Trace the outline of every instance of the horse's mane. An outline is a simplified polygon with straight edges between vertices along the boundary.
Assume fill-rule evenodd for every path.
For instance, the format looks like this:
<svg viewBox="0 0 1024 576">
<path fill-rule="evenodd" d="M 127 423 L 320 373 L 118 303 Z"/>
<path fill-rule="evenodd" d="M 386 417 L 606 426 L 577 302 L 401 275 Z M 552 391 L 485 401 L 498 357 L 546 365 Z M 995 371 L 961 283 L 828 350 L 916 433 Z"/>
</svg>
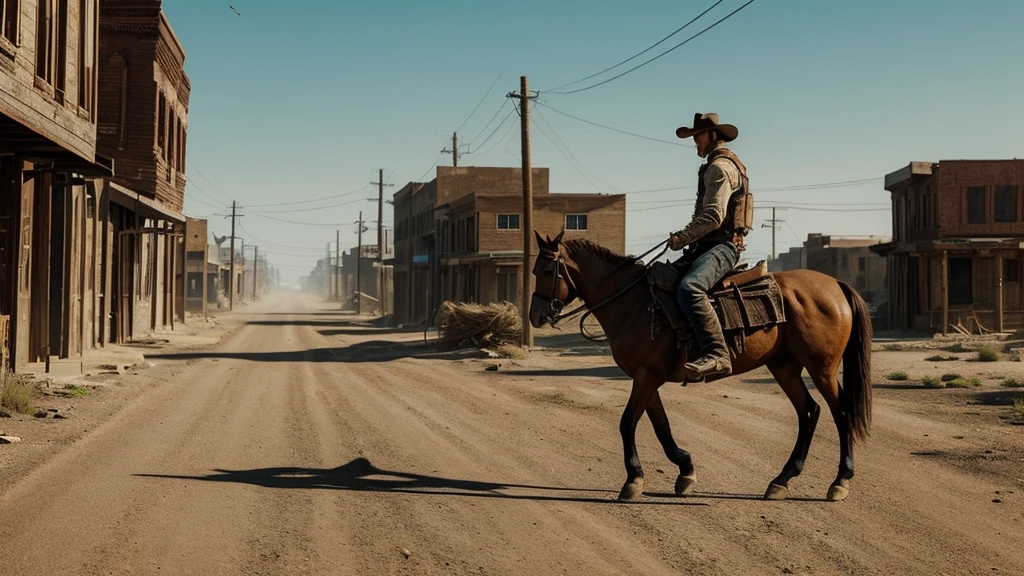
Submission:
<svg viewBox="0 0 1024 576">
<path fill-rule="evenodd" d="M 574 239 L 562 242 L 569 256 L 575 259 L 580 252 L 587 252 L 610 264 L 618 266 L 623 266 L 636 263 L 638 258 L 631 256 L 622 256 L 605 247 L 586 239 Z"/>
</svg>

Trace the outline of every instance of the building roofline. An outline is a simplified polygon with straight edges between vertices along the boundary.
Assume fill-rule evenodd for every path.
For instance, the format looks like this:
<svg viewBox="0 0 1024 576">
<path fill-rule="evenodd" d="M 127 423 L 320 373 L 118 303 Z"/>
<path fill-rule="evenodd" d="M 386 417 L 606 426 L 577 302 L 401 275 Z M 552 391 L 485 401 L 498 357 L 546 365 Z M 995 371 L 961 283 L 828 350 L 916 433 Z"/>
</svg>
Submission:
<svg viewBox="0 0 1024 576">
<path fill-rule="evenodd" d="M 934 168 L 936 164 L 931 162 L 917 161 L 913 161 L 906 166 L 900 169 L 886 175 L 884 179 L 884 188 L 890 191 L 895 187 L 902 184 L 916 176 L 930 176 L 933 172 Z"/>
</svg>

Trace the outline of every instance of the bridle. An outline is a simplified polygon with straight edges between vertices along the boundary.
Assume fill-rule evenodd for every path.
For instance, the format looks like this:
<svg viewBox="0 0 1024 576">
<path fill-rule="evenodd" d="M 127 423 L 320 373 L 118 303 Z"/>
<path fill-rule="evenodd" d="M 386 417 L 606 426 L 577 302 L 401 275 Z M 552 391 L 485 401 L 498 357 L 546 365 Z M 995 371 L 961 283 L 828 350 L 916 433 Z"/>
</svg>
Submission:
<svg viewBox="0 0 1024 576">
<path fill-rule="evenodd" d="M 569 275 L 561 273 L 565 268 L 562 254 L 548 249 L 541 249 L 534 272 L 536 276 L 542 259 L 552 261 L 554 278 L 549 296 L 543 296 L 534 291 L 533 298 L 546 301 L 553 314 L 548 318 L 548 322 L 553 328 L 560 322 L 586 312 L 580 320 L 580 330 L 584 337 L 590 340 L 599 341 L 599 339 L 588 334 L 584 327 L 585 320 L 596 311 L 627 293 L 634 287 L 646 279 L 649 265 L 645 265 L 644 273 L 629 283 L 623 288 L 592 307 L 588 307 L 585 303 L 566 313 L 562 313 L 566 305 L 557 297 L 561 281 L 571 288 L 570 294 L 574 293 L 578 295 L 579 291 Z M 651 261 L 657 261 L 668 249 L 668 240 L 664 240 L 638 257 L 631 258 L 611 271 L 608 276 L 616 272 L 625 266 L 639 262 L 642 263 L 643 259 L 660 248 L 663 249 Z"/>
</svg>

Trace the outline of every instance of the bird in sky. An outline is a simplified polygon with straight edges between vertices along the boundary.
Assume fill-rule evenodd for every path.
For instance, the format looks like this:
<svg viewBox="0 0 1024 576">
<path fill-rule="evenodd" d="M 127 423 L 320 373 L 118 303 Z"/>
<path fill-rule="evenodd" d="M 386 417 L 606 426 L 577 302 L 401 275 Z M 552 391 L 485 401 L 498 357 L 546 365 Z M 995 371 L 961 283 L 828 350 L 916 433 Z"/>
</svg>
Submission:
<svg viewBox="0 0 1024 576">
<path fill-rule="evenodd" d="M 233 5 L 229 5 L 229 7 L 237 16 L 241 16 L 241 14 Z"/>
</svg>

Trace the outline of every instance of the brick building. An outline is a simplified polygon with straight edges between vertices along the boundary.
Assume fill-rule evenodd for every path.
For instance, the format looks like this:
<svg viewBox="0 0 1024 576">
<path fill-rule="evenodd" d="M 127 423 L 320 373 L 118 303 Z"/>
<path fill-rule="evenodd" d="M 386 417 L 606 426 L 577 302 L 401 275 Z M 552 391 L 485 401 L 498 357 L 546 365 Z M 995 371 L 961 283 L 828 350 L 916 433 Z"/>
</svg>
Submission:
<svg viewBox="0 0 1024 576">
<path fill-rule="evenodd" d="M 854 287 L 876 312 L 876 321 L 881 316 L 887 314 L 888 293 L 886 289 L 887 259 L 872 251 L 873 246 L 889 242 L 891 238 L 883 237 L 841 237 L 811 233 L 801 246 L 792 248 L 769 262 L 769 270 L 773 272 L 797 269 L 810 269 L 827 274 Z"/>
<path fill-rule="evenodd" d="M 52 357 L 72 357 L 102 340 L 102 323 L 96 323 L 105 293 L 105 275 L 102 266 L 103 205 L 100 196 L 84 178 L 111 174 L 111 161 L 96 154 L 98 4 L 96 0 L 6 0 L 0 3 L 0 336 L 4 364 L 17 368 Z"/>
<path fill-rule="evenodd" d="M 935 163 L 915 162 L 885 177 L 885 189 L 891 192 L 893 241 L 872 249 L 888 258 L 888 288 L 890 304 L 890 325 L 895 328 L 948 332 L 950 325 L 959 322 L 965 326 L 976 317 L 986 329 L 999 331 L 1024 327 L 1024 308 L 1022 304 L 1021 251 L 1024 234 L 1021 189 L 1024 184 L 1024 160 L 958 160 Z"/>
<path fill-rule="evenodd" d="M 467 301 L 486 303 L 502 301 L 520 302 L 522 281 L 522 170 L 515 168 L 468 167 L 437 167 L 437 178 L 427 183 L 409 183 L 394 195 L 395 249 L 394 280 L 394 311 L 397 322 L 421 321 L 444 300 Z M 549 171 L 545 168 L 533 168 L 534 229 L 553 235 L 565 228 L 566 239 L 585 237 L 619 252 L 625 251 L 625 196 L 596 194 L 550 194 L 549 189 Z"/>
</svg>

